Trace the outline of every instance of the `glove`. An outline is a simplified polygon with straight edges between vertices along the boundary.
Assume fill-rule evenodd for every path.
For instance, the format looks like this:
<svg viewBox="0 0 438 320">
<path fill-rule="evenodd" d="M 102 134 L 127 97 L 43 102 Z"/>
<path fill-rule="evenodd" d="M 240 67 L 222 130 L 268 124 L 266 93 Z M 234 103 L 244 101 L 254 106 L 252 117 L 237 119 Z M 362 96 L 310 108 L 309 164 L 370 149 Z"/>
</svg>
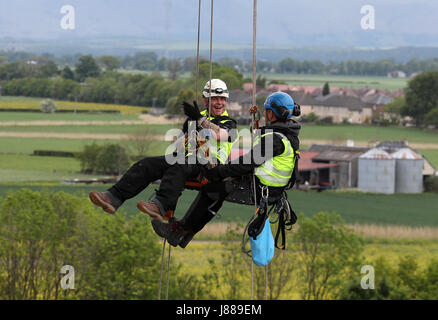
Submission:
<svg viewBox="0 0 438 320">
<path fill-rule="evenodd" d="M 183 103 L 184 113 L 187 116 L 192 120 L 196 120 L 196 121 L 202 118 L 203 117 L 200 112 L 199 108 L 196 102 L 197 101 L 193 101 L 194 106 L 184 101 Z"/>
</svg>

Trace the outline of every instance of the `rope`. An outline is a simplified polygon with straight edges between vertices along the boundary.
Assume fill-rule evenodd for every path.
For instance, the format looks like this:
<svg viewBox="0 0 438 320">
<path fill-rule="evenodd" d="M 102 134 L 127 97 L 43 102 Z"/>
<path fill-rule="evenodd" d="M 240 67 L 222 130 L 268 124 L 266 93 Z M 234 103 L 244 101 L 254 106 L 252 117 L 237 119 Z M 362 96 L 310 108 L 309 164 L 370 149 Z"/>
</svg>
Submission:
<svg viewBox="0 0 438 320">
<path fill-rule="evenodd" d="M 253 275 L 254 271 L 254 263 L 251 258 L 251 300 L 253 300 L 254 283 L 254 279 Z"/>
<path fill-rule="evenodd" d="M 268 273 L 269 265 L 266 265 L 265 268 L 265 300 L 268 300 Z"/>
<path fill-rule="evenodd" d="M 158 300 L 161 300 L 161 292 L 162 286 L 163 270 L 164 254 L 166 243 L 166 238 L 164 238 L 163 243 L 162 250 L 161 261 L 160 274 L 160 278 L 158 292 Z"/>
<path fill-rule="evenodd" d="M 256 39 L 257 31 L 256 33 L 257 17 L 257 0 L 254 0 L 253 5 L 253 57 L 252 66 L 253 88 L 252 101 L 252 105 L 255 106 L 256 104 Z"/>
<path fill-rule="evenodd" d="M 167 274 L 166 292 L 166 300 L 168 300 L 168 294 L 169 284 L 170 268 L 171 249 L 171 245 L 169 243 L 168 257 Z"/>
<path fill-rule="evenodd" d="M 158 292 L 158 300 L 161 300 L 161 295 L 162 285 L 163 275 L 164 255 L 165 248 L 166 244 L 166 238 L 164 238 L 163 242 L 161 260 L 160 274 L 160 278 Z M 167 269 L 167 275 L 166 288 L 165 299 L 168 300 L 169 279 L 170 273 L 170 267 L 171 249 L 171 245 L 169 244 L 168 254 Z"/>
<path fill-rule="evenodd" d="M 208 119 L 210 119 L 211 109 L 211 91 L 212 71 L 212 48 L 213 40 L 212 42 L 213 36 L 213 14 L 214 0 L 211 0 L 211 13 L 210 17 L 211 21 L 210 26 L 210 43 L 209 62 L 209 90 L 208 111 Z M 209 121 L 210 125 L 212 124 Z"/>
<path fill-rule="evenodd" d="M 253 55 L 252 68 L 253 84 L 252 101 L 252 105 L 255 106 L 256 102 L 256 32 L 257 10 L 257 0 L 254 0 L 253 3 Z M 253 178 L 254 198 L 254 208 L 255 212 L 254 217 L 257 213 L 257 204 L 256 187 L 255 170 L 254 168 L 252 178 Z M 253 260 L 251 263 L 251 300 L 253 300 L 253 289 L 254 275 Z M 252 122 L 251 126 L 253 131 L 251 135 L 251 147 L 253 146 L 254 140 L 253 134 L 254 136 L 255 115 L 253 114 L 252 118 Z"/>
<path fill-rule="evenodd" d="M 199 0 L 198 7 L 198 24 L 197 29 L 198 27 L 197 34 L 197 42 L 196 61 L 196 68 L 195 87 L 195 95 L 197 104 L 199 104 L 198 98 L 199 82 L 199 61 L 200 53 L 199 55 L 200 45 L 200 26 L 201 6 L 201 0 Z"/>
</svg>

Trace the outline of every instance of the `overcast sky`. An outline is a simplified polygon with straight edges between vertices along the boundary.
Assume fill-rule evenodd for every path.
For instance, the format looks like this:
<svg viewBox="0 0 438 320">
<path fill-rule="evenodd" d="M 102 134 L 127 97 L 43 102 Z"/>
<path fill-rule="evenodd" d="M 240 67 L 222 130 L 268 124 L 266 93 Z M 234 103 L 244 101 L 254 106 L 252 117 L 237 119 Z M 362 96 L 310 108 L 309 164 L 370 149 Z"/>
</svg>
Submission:
<svg viewBox="0 0 438 320">
<path fill-rule="evenodd" d="M 290 46 L 295 42 L 304 42 L 308 39 L 309 44 L 319 45 L 317 41 L 349 44 L 349 40 L 356 45 L 370 46 L 379 38 L 379 46 L 409 45 L 421 40 L 426 43 L 438 44 L 438 0 L 258 0 L 258 41 L 260 45 Z M 31 0 L 0 0 L 0 37 L 27 38 L 86 37 L 119 36 L 140 37 L 144 39 L 172 41 L 180 40 L 191 41 L 196 39 L 197 8 L 199 0 Z M 247 44 L 252 42 L 252 0 L 215 0 L 214 5 L 214 41 Z M 373 6 L 375 13 L 375 30 L 363 30 L 361 26 L 361 8 L 365 5 Z M 75 10 L 75 30 L 65 30 L 61 28 L 61 21 L 64 15 L 60 12 L 63 5 L 71 5 Z M 209 40 L 210 0 L 202 0 L 202 40 Z"/>
</svg>

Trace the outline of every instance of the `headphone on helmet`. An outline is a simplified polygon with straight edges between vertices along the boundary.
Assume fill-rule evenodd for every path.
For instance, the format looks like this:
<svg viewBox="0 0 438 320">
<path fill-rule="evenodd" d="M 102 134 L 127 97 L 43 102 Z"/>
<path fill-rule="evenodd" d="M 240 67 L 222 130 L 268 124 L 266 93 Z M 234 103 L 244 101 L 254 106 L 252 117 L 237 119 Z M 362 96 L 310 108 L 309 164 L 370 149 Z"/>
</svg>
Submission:
<svg viewBox="0 0 438 320">
<path fill-rule="evenodd" d="M 294 102 L 294 108 L 291 110 L 283 106 L 278 106 L 273 100 L 270 104 L 270 105 L 275 114 L 278 119 L 279 120 L 283 121 L 287 120 L 287 118 L 292 116 L 299 117 L 301 113 L 300 106 L 298 103 Z"/>
</svg>

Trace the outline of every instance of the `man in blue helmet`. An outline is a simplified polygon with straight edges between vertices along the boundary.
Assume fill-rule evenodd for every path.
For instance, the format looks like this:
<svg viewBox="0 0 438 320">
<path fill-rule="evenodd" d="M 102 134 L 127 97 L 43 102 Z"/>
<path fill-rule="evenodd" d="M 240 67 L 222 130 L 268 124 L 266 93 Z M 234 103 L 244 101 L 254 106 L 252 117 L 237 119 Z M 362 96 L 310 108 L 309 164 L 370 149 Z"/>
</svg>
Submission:
<svg viewBox="0 0 438 320">
<path fill-rule="evenodd" d="M 298 136 L 301 126 L 298 122 L 290 117 L 301 115 L 299 105 L 295 104 L 291 96 L 283 92 L 276 92 L 268 96 L 264 104 L 265 126 L 257 131 L 252 148 L 247 155 L 243 155 L 236 161 L 226 164 L 220 164 L 210 170 L 204 170 L 204 175 L 211 183 L 203 188 L 186 214 L 181 220 L 175 218 L 167 223 L 159 221 L 152 221 L 152 225 L 156 233 L 162 237 L 166 238 L 171 245 L 185 247 L 193 237 L 199 231 L 211 220 L 221 207 L 224 200 L 247 204 L 253 204 L 253 193 L 252 176 L 254 172 L 256 187 L 256 198 L 259 203 L 262 193 L 269 195 L 267 200 L 268 204 L 273 204 L 281 197 L 284 191 L 294 183 L 294 172 L 299 146 Z M 268 148 L 272 142 L 271 154 L 262 152 Z M 256 158 L 261 149 L 263 162 Z M 223 180 L 230 177 L 235 178 L 224 182 Z"/>
</svg>

